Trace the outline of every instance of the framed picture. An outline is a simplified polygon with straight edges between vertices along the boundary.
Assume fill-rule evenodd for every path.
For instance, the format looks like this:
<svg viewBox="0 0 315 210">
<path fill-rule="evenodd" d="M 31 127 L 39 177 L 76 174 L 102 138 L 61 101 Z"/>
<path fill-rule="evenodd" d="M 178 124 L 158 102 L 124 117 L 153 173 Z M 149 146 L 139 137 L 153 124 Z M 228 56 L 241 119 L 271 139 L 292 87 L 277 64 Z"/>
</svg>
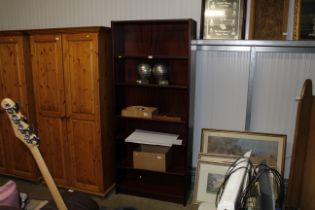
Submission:
<svg viewBox="0 0 315 210">
<path fill-rule="evenodd" d="M 208 129 L 202 129 L 201 146 L 200 151 L 202 154 L 206 154 L 218 156 L 231 157 L 237 158 L 243 156 L 243 154 L 252 149 L 251 160 L 254 164 L 258 164 L 265 160 L 266 160 L 268 165 L 272 167 L 277 169 L 283 175 L 284 165 L 285 150 L 286 140 L 286 135 L 261 133 L 248 132 L 236 131 L 222 130 Z"/>
<path fill-rule="evenodd" d="M 314 1 L 302 0 L 295 0 L 294 18 L 293 35 L 293 39 L 296 40 L 300 40 L 315 39 L 315 3 Z"/>
<path fill-rule="evenodd" d="M 222 164 L 199 160 L 197 166 L 195 180 L 195 185 L 194 189 L 193 202 L 196 203 L 206 202 L 213 206 L 214 210 L 215 208 L 215 202 L 217 193 L 219 188 L 223 182 L 227 171 L 229 169 L 229 165 Z"/>
<path fill-rule="evenodd" d="M 198 160 L 203 161 L 211 162 L 216 163 L 228 165 L 231 165 L 239 158 L 227 156 L 221 156 L 208 154 L 200 153 L 198 156 Z"/>
<path fill-rule="evenodd" d="M 242 39 L 243 26 L 244 0 L 203 0 L 202 3 L 201 32 L 200 39 Z"/>
</svg>

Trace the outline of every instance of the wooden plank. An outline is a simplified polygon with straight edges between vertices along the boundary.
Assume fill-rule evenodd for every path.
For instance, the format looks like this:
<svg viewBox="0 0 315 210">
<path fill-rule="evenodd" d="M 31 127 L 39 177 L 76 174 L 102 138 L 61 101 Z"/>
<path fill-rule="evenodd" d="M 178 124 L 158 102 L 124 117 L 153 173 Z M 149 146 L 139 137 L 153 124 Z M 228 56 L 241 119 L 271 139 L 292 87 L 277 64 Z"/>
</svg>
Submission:
<svg viewBox="0 0 315 210">
<path fill-rule="evenodd" d="M 315 155 L 314 151 L 315 145 L 315 105 L 314 100 L 315 102 L 315 96 L 313 96 L 313 100 L 312 106 L 310 123 L 309 130 L 308 142 L 307 147 L 305 163 L 304 168 L 304 172 L 303 183 L 301 191 L 300 206 L 298 206 L 302 209 L 315 209 L 315 205 L 314 201 L 315 195 L 315 163 L 314 165 Z"/>
<path fill-rule="evenodd" d="M 305 162 L 308 144 L 309 136 L 310 118 L 312 106 L 312 84 L 311 80 L 306 80 L 304 84 L 300 95 L 300 99 L 298 103 L 295 132 L 293 148 L 290 173 L 288 185 L 288 190 L 286 202 L 286 208 L 296 208 L 300 207 L 301 199 L 301 194 L 303 190 L 302 186 L 303 184 L 303 179 L 305 171 Z"/>
</svg>

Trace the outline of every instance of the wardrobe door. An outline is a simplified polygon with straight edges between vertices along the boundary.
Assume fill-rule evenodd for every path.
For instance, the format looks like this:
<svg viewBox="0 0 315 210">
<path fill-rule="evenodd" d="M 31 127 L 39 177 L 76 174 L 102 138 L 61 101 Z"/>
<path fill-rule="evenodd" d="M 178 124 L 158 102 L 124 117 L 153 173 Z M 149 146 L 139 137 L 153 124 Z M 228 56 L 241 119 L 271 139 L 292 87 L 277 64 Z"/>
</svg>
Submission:
<svg viewBox="0 0 315 210">
<path fill-rule="evenodd" d="M 2 97 L 8 97 L 19 103 L 21 108 L 21 112 L 27 117 L 29 116 L 28 108 L 26 78 L 26 72 L 24 56 L 24 43 L 25 41 L 23 36 L 10 36 L 6 37 L 0 37 L 0 66 L 2 86 Z M 34 161 L 27 147 L 18 139 L 15 136 L 8 118 L 5 116 L 2 120 L 3 124 L 1 125 L 3 133 L 3 141 L 9 175 L 13 175 L 19 177 L 29 179 L 36 179 L 37 171 Z"/>
<path fill-rule="evenodd" d="M 6 173 L 7 169 L 7 162 L 5 152 L 5 143 L 3 137 L 4 133 L 4 129 L 3 126 L 0 126 L 0 173 Z M 0 124 L 3 125 L 4 123 L 4 118 L 6 117 L 4 112 L 1 108 L 0 110 Z M 2 75 L 0 70 L 0 97 L 2 101 L 3 95 L 2 90 L 3 92 L 2 79 Z M 0 56 L 0 69 L 2 65 L 2 60 Z M 2 46 L 1 44 L 0 46 Z"/>
<path fill-rule="evenodd" d="M 31 36 L 31 45 L 32 63 L 35 97 L 38 131 L 39 136 L 41 139 L 40 149 L 48 167 L 57 184 L 63 186 L 68 186 L 67 174 L 68 162 L 68 147 L 66 133 L 65 107 L 64 84 L 64 80 L 62 60 L 62 41 L 60 35 L 45 35 L 35 35 Z"/>
<path fill-rule="evenodd" d="M 0 173 L 6 173 L 7 169 L 7 162 L 5 154 L 5 146 L 6 146 L 4 142 L 3 135 L 3 129 L 0 129 Z M 0 116 L 0 122 L 2 126 L 3 124 L 3 118 L 4 117 Z M 2 112 L 1 115 L 3 115 Z"/>
<path fill-rule="evenodd" d="M 86 191 L 98 194 L 103 193 L 103 189 L 101 153 L 100 115 L 99 96 L 99 84 L 98 61 L 98 37 L 97 33 L 83 33 L 81 34 L 71 34 L 63 35 L 64 64 L 66 87 L 66 113 L 67 119 L 68 139 L 70 143 L 70 151 L 72 163 L 71 168 L 71 178 L 73 187 Z"/>
</svg>

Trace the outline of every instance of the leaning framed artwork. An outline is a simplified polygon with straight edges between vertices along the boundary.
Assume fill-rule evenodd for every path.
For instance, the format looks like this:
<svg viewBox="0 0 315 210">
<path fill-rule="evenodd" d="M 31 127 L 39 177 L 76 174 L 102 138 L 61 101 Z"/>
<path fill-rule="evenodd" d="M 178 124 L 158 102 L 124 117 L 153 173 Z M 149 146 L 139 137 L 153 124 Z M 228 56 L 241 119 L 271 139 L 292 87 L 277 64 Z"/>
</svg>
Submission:
<svg viewBox="0 0 315 210">
<path fill-rule="evenodd" d="M 200 37 L 202 39 L 242 39 L 244 21 L 243 17 L 244 9 L 244 0 L 202 0 L 202 11 Z"/>
<path fill-rule="evenodd" d="M 202 129 L 201 146 L 200 150 L 201 154 L 206 154 L 218 156 L 233 157 L 237 158 L 240 157 L 245 153 L 250 150 L 252 150 L 251 161 L 256 165 L 260 163 L 264 160 L 266 160 L 268 165 L 272 167 L 277 169 L 283 175 L 284 165 L 285 150 L 286 140 L 286 135 L 278 134 L 257 133 L 253 132 L 237 131 L 222 130 L 210 129 Z"/>
<path fill-rule="evenodd" d="M 215 207 L 215 202 L 217 193 L 219 189 L 219 188 L 223 182 L 225 177 L 225 175 L 229 168 L 229 165 L 199 160 L 197 166 L 195 180 L 195 184 L 193 198 L 193 202 L 196 203 L 200 203 L 204 202 L 208 203 L 214 207 Z"/>
</svg>

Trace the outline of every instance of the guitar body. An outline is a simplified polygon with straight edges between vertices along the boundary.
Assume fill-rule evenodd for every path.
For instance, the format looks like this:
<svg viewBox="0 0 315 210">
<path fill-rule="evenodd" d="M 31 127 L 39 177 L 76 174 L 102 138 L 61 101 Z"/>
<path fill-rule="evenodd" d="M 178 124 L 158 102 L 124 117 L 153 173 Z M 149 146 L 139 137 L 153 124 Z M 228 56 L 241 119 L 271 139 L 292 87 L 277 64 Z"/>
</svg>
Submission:
<svg viewBox="0 0 315 210">
<path fill-rule="evenodd" d="M 56 185 L 38 148 L 39 144 L 39 139 L 25 120 L 25 117 L 19 112 L 19 108 L 17 104 L 9 98 L 2 99 L 1 106 L 6 112 L 11 122 L 12 127 L 16 137 L 19 139 L 27 146 L 36 162 L 39 169 L 50 191 L 54 201 L 50 201 L 43 207 L 40 209 L 47 210 L 98 210 L 99 208 L 96 202 L 84 194 L 77 192 L 67 192 L 61 195 Z"/>
</svg>

